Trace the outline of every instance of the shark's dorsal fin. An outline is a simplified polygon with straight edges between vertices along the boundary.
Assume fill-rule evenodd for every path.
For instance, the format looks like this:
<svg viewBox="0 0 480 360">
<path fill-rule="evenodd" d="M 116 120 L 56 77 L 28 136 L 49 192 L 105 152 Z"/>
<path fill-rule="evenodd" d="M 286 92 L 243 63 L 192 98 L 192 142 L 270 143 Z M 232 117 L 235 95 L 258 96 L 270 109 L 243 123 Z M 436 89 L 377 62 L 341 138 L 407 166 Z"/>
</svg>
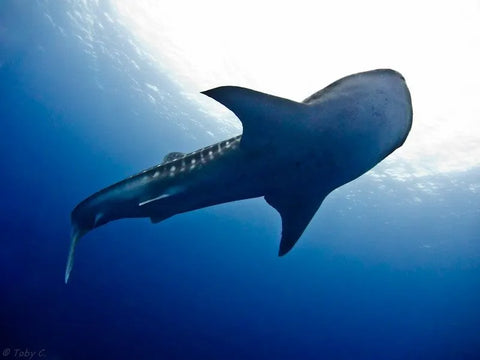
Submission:
<svg viewBox="0 0 480 360">
<path fill-rule="evenodd" d="M 273 138 L 289 134 L 296 126 L 297 120 L 302 119 L 307 112 L 308 105 L 245 88 L 230 86 L 224 86 L 205 91 L 203 93 L 219 102 L 231 110 L 240 120 L 243 126 L 243 134 L 241 142 L 242 146 L 252 147 L 270 144 Z"/>
<path fill-rule="evenodd" d="M 169 152 L 163 159 L 162 164 L 170 162 L 179 158 L 183 157 L 186 154 L 179 152 Z"/>
<path fill-rule="evenodd" d="M 310 194 L 306 194 L 303 188 L 293 192 L 289 191 L 281 191 L 275 192 L 265 195 L 265 200 L 280 213 L 282 221 L 282 233 L 278 256 L 283 256 L 291 250 L 308 225 L 323 201 L 326 195 Z"/>
</svg>

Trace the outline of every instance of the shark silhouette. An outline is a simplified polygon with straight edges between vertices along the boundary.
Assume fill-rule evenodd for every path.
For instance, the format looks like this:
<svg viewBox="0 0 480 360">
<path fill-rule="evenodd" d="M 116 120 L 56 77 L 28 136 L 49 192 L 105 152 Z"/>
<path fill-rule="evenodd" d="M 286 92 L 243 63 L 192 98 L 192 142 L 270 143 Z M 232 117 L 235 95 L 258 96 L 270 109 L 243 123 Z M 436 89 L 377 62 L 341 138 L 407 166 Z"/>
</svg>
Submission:
<svg viewBox="0 0 480 360">
<path fill-rule="evenodd" d="M 168 154 L 160 164 L 99 191 L 78 204 L 71 213 L 72 228 L 71 243 L 65 276 L 66 284 L 72 269 L 75 247 L 78 239 L 93 229 L 117 219 L 147 217 L 155 224 L 177 214 L 222 203 L 263 196 L 281 215 L 282 229 L 279 256 L 286 254 L 298 240 L 325 198 L 331 191 L 363 174 L 403 144 L 412 126 L 412 108 L 410 94 L 404 79 L 399 73 L 387 68 L 346 76 L 307 98 L 301 103 L 240 87 L 226 86 L 202 92 L 231 110 L 242 122 L 243 134 L 187 154 L 175 152 Z"/>
</svg>

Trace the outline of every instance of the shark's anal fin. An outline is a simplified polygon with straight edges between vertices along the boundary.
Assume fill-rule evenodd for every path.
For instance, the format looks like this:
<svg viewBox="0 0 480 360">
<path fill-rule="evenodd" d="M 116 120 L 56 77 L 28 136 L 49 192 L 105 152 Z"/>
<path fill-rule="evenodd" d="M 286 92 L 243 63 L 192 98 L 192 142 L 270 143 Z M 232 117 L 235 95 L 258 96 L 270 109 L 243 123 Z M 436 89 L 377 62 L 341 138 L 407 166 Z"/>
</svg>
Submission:
<svg viewBox="0 0 480 360">
<path fill-rule="evenodd" d="M 283 256 L 291 250 L 306 228 L 320 206 L 326 195 L 310 194 L 305 194 L 302 189 L 294 192 L 284 191 L 278 191 L 265 195 L 265 200 L 280 213 L 282 221 L 282 232 L 279 250 L 279 256 Z"/>
</svg>

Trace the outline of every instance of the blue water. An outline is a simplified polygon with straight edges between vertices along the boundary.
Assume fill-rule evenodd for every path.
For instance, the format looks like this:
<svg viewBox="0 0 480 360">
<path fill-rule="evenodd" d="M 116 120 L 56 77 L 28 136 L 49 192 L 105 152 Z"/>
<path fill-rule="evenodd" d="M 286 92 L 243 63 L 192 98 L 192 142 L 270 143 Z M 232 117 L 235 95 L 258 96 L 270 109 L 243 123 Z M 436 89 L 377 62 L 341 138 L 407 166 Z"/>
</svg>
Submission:
<svg viewBox="0 0 480 360">
<path fill-rule="evenodd" d="M 89 234 L 79 243 L 74 270 L 68 287 L 63 281 L 70 229 L 70 211 L 80 200 L 103 187 L 157 163 L 170 151 L 191 151 L 227 137 L 215 121 L 186 99 L 168 71 L 159 69 L 136 52 L 132 36 L 126 27 L 103 20 L 104 27 L 96 29 L 95 47 L 90 47 L 73 19 L 91 16 L 98 20 L 112 13 L 107 3 L 98 6 L 93 3 L 4 1 L 0 2 L 0 349 L 4 358 L 21 358 L 21 351 L 37 352 L 32 358 L 63 359 L 480 359 L 480 254 L 479 169 L 402 181 L 364 176 L 330 195 L 293 251 L 282 259 L 277 257 L 280 229 L 280 216 L 261 199 L 232 203 L 180 215 L 154 226 L 144 219 L 114 222 Z M 147 82 L 160 88 L 154 102 L 135 85 Z"/>
</svg>

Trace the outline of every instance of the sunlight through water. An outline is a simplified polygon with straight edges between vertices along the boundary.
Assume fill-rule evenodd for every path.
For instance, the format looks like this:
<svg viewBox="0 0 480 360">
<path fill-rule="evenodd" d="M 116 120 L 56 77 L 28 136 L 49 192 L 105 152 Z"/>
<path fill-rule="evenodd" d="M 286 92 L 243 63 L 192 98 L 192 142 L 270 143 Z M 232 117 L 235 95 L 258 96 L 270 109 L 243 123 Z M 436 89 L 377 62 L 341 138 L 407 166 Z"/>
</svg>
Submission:
<svg viewBox="0 0 480 360">
<path fill-rule="evenodd" d="M 351 73 L 377 68 L 392 68 L 401 72 L 406 78 L 412 94 L 414 109 L 414 124 L 407 143 L 388 160 L 390 175 L 398 178 L 415 177 L 468 170 L 480 165 L 480 128 L 478 117 L 480 110 L 480 47 L 480 8 L 475 0 L 459 3 L 430 1 L 420 2 L 408 1 L 394 4 L 377 1 L 357 2 L 351 1 L 328 2 L 296 1 L 288 4 L 269 2 L 247 1 L 237 5 L 220 1 L 187 2 L 140 1 L 121 1 L 113 3 L 120 19 L 160 65 L 168 68 L 174 81 L 180 84 L 185 93 L 198 102 L 200 107 L 213 109 L 217 115 L 234 123 L 233 116 L 212 102 L 196 94 L 200 91 L 220 85 L 240 85 L 299 101 L 333 81 Z M 375 8 L 375 12 L 364 12 L 363 8 Z"/>
</svg>

